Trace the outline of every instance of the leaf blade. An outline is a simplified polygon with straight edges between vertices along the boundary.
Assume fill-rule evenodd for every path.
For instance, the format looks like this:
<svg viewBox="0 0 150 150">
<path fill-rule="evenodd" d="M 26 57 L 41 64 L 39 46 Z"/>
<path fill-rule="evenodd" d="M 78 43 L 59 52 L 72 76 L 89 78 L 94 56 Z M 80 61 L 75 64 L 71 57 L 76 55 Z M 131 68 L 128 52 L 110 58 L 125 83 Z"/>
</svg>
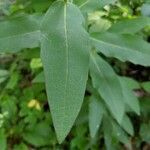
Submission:
<svg viewBox="0 0 150 150">
<path fill-rule="evenodd" d="M 109 30 L 109 32 L 111 32 L 119 34 L 133 34 L 139 31 L 145 27 L 149 25 L 150 25 L 150 18 L 148 17 L 137 17 L 139 18 L 127 19 L 123 20 L 118 22 L 114 24 L 113 24 Z"/>
<path fill-rule="evenodd" d="M 118 35 L 110 33 L 106 33 L 102 34 L 97 33 L 92 35 L 95 38 L 92 38 L 93 44 L 98 52 L 102 52 L 105 55 L 109 57 L 113 57 L 118 59 L 124 62 L 127 61 L 129 61 L 135 64 L 139 64 L 145 66 L 150 66 L 150 53 L 149 48 L 150 50 L 150 44 L 140 38 L 136 36 L 126 35 Z"/>
<path fill-rule="evenodd" d="M 73 124 L 80 110 L 83 101 L 86 85 L 88 75 L 89 57 L 89 48 L 90 50 L 88 34 L 86 33 L 81 25 L 84 20 L 80 12 L 77 7 L 72 4 L 68 3 L 66 5 L 63 1 L 58 1 L 53 4 L 48 11 L 42 24 L 42 32 L 44 36 L 42 40 L 42 50 L 41 55 L 44 67 L 45 78 L 46 82 L 46 86 L 49 103 L 51 110 L 54 125 L 57 136 L 59 143 L 61 143 L 70 131 Z M 78 40 L 78 35 L 80 38 L 80 43 Z M 48 25 L 51 23 L 51 26 Z"/>
<path fill-rule="evenodd" d="M 103 108 L 101 103 L 99 99 L 95 96 L 91 96 L 90 100 L 89 109 L 89 125 L 91 137 L 94 138 L 101 124 L 104 111 L 104 108 Z"/>
<path fill-rule="evenodd" d="M 125 108 L 125 106 L 123 100 L 122 101 L 123 97 L 121 86 L 118 78 L 111 67 L 101 58 L 96 54 L 91 54 L 90 71 L 92 79 L 93 85 L 98 91 L 105 102 L 109 108 L 109 109 L 118 122 L 121 122 L 124 114 Z"/>
<path fill-rule="evenodd" d="M 4 21 L 3 20 L 0 24 L 0 52 L 9 52 L 13 53 L 17 52 L 22 49 L 25 48 L 31 48 L 38 47 L 39 45 L 40 37 L 39 24 L 35 16 L 29 15 L 31 16 L 25 16 L 19 17 L 12 19 Z"/>
</svg>

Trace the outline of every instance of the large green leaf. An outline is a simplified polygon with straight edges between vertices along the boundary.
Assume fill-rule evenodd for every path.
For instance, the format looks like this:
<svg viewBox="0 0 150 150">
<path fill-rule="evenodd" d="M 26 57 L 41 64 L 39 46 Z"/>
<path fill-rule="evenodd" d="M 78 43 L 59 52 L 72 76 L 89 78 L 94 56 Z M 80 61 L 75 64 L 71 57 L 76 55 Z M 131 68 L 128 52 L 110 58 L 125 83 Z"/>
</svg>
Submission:
<svg viewBox="0 0 150 150">
<path fill-rule="evenodd" d="M 0 22 L 0 52 L 11 52 L 13 53 L 18 51 L 24 48 L 30 48 L 37 47 L 39 46 L 40 34 L 39 28 L 39 24 L 37 20 L 37 17 L 33 16 L 23 16 L 21 17 L 15 17 L 17 18 L 7 20 Z"/>
<path fill-rule="evenodd" d="M 109 30 L 111 32 L 118 33 L 116 34 L 121 33 L 127 33 L 131 34 L 132 32 L 132 34 L 137 32 L 142 29 L 146 26 L 150 25 L 150 18 L 146 17 L 137 17 L 139 18 L 127 19 L 123 20 L 118 22 L 113 25 L 112 26 Z"/>
<path fill-rule="evenodd" d="M 48 11 L 45 16 L 42 25 L 42 32 L 43 36 L 42 43 L 41 55 L 44 67 L 46 86 L 48 97 L 50 107 L 55 128 L 59 142 L 61 143 L 64 139 L 70 130 L 80 110 L 83 101 L 86 85 L 88 75 L 89 63 L 89 58 L 90 42 L 88 34 L 85 31 L 82 26 L 84 19 L 79 10 L 76 6 L 70 3 L 65 3 L 61 1 L 53 3 Z"/>
<path fill-rule="evenodd" d="M 120 35 L 109 33 L 104 33 L 102 34 L 96 33 L 92 35 L 95 38 L 92 38 L 93 44 L 98 52 L 102 52 L 105 55 L 109 57 L 114 57 L 119 59 L 122 61 L 129 61 L 135 64 L 139 64 L 145 66 L 150 66 L 150 44 L 147 43 L 147 42 L 136 36 L 126 35 Z"/>
<path fill-rule="evenodd" d="M 125 106 L 123 98 L 122 90 L 119 79 L 113 70 L 109 65 L 107 62 L 106 62 L 94 52 L 91 54 L 90 71 L 93 83 L 93 85 L 98 91 L 102 97 L 109 108 L 109 109 L 118 122 L 121 122 L 124 114 Z"/>
</svg>

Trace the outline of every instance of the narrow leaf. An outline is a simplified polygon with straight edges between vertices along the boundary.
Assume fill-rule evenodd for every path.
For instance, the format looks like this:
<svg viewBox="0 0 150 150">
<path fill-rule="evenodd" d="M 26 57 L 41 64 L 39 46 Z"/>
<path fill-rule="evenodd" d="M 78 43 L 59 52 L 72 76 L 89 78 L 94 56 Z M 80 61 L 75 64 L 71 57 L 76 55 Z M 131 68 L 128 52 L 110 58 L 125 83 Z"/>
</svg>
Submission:
<svg viewBox="0 0 150 150">
<path fill-rule="evenodd" d="M 99 100 L 96 96 L 92 96 L 90 99 L 89 110 L 89 125 L 91 137 L 94 138 L 100 126 L 102 119 L 104 111 L 103 105 L 102 104 L 100 100 L 100 98 Z"/>
<path fill-rule="evenodd" d="M 51 109 L 52 116 L 59 143 L 61 143 L 67 135 L 72 127 L 77 116 L 81 108 L 83 100 L 88 76 L 89 60 L 89 51 L 90 47 L 89 44 L 90 42 L 88 34 L 85 31 L 82 26 L 84 19 L 78 8 L 74 5 L 70 3 L 66 3 L 62 1 L 54 2 L 46 14 L 43 21 L 42 26 L 42 31 L 43 37 L 41 47 L 42 45 L 41 54 L 42 60 L 43 62 L 47 93 L 48 97 L 49 104 Z"/>
<path fill-rule="evenodd" d="M 108 150 L 112 149 L 110 150 L 116 150 L 116 148 L 114 144 L 113 143 L 113 134 L 112 136 L 113 132 L 113 128 L 112 123 L 109 117 L 106 115 L 103 120 L 103 127 L 104 137 L 106 149 Z"/>
<path fill-rule="evenodd" d="M 95 53 L 93 53 L 91 54 L 90 71 L 94 87 L 98 89 L 98 91 L 102 97 L 109 108 L 109 109 L 118 122 L 121 122 L 124 114 L 125 107 L 123 99 L 122 89 L 120 83 L 120 82 L 117 76 L 113 70 L 109 65 L 107 62 L 106 62 L 100 57 Z"/>
<path fill-rule="evenodd" d="M 123 94 L 125 102 L 133 111 L 139 115 L 140 115 L 140 107 L 139 102 L 137 98 L 134 94 L 133 92 L 128 86 L 126 81 L 121 79 L 122 78 L 119 78 L 120 80 L 121 85 L 123 90 Z"/>
<path fill-rule="evenodd" d="M 134 131 L 133 126 L 130 119 L 127 115 L 124 115 L 123 119 L 120 125 L 121 125 L 122 128 L 129 134 L 133 136 L 134 135 Z"/>
<path fill-rule="evenodd" d="M 109 33 L 100 34 L 96 33 L 97 34 L 93 34 L 93 37 L 95 38 L 92 38 L 93 44 L 98 52 L 102 52 L 105 55 L 109 57 L 113 57 L 118 59 L 124 62 L 125 61 L 129 61 L 135 64 L 139 64 L 145 66 L 150 66 L 150 44 L 147 43 L 147 42 L 136 36 L 126 35 L 120 35 Z"/>
<path fill-rule="evenodd" d="M 121 34 L 123 33 L 127 33 L 131 34 L 131 33 L 133 34 L 139 31 L 145 27 L 149 25 L 150 25 L 150 18 L 148 17 L 137 17 L 139 18 L 127 19 L 123 20 L 116 23 L 112 25 L 112 26 L 109 30 L 109 32 L 118 33 L 116 34 L 121 33 Z"/>
<path fill-rule="evenodd" d="M 124 131 L 116 122 L 112 121 L 113 129 L 113 136 L 116 137 L 117 140 L 125 144 L 128 148 L 129 149 L 131 149 L 132 146 L 131 145 L 130 139 L 126 133 Z"/>
</svg>

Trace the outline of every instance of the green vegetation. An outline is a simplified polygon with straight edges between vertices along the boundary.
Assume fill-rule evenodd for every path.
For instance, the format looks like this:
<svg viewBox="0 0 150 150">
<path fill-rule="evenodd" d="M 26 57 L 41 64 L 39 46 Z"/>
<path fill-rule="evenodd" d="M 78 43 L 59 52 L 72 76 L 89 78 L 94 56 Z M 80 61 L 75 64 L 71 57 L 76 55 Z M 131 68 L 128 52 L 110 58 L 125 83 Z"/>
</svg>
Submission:
<svg viewBox="0 0 150 150">
<path fill-rule="evenodd" d="M 78 150 L 106 150 L 134 150 L 138 149 L 147 150 L 150 148 L 150 43 L 150 0 L 62 0 L 58 1 L 52 0 L 1 0 L 0 3 L 0 150 L 28 150 L 32 149 L 37 150 L 59 150 L 63 149 Z"/>
</svg>

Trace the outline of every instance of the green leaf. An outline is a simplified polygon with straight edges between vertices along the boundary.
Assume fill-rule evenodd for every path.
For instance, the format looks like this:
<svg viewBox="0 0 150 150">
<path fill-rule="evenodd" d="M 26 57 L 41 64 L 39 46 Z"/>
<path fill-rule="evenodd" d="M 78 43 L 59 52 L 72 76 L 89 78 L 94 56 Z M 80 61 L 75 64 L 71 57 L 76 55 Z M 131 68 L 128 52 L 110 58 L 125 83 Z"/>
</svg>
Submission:
<svg viewBox="0 0 150 150">
<path fill-rule="evenodd" d="M 45 82 L 44 73 L 43 71 L 41 72 L 34 78 L 32 82 L 35 83 L 44 83 Z"/>
<path fill-rule="evenodd" d="M 138 82 L 135 80 L 131 78 L 127 77 L 120 77 L 120 80 L 122 80 L 122 82 L 126 83 L 127 86 L 129 90 L 140 89 L 141 88 Z"/>
<path fill-rule="evenodd" d="M 140 131 L 140 135 L 143 141 L 145 141 L 149 142 L 150 140 L 150 122 L 146 123 L 148 124 L 145 123 L 141 125 Z"/>
<path fill-rule="evenodd" d="M 61 1 L 53 3 L 48 11 L 45 16 L 42 25 L 42 31 L 43 37 L 41 47 L 42 45 L 41 53 L 41 57 L 43 62 L 47 93 L 53 120 L 59 143 L 61 143 L 67 135 L 72 127 L 79 112 L 83 101 L 88 75 L 89 63 L 89 58 L 90 42 L 88 34 L 85 31 L 82 26 L 84 19 L 80 11 L 77 7 L 70 3 L 65 3 Z"/>
<path fill-rule="evenodd" d="M 89 125 L 91 137 L 94 138 L 100 126 L 102 119 L 104 111 L 103 105 L 102 104 L 100 100 L 100 98 L 99 100 L 96 96 L 92 96 L 90 99 L 89 110 Z"/>
<path fill-rule="evenodd" d="M 116 23 L 112 25 L 112 26 L 109 30 L 109 32 L 111 32 L 119 34 L 127 33 L 129 34 L 133 33 L 132 34 L 137 32 L 144 28 L 145 27 L 149 25 L 150 25 L 150 18 L 146 17 L 137 17 L 139 18 L 127 19 L 123 20 Z"/>
<path fill-rule="evenodd" d="M 107 115 L 104 118 L 103 122 L 103 126 L 104 136 L 106 147 L 108 150 L 110 149 L 114 150 L 118 149 L 122 149 L 118 147 L 119 145 L 119 141 L 123 143 L 130 149 L 131 149 L 131 144 L 130 139 L 126 133 L 124 131 L 114 120 Z"/>
<path fill-rule="evenodd" d="M 104 6 L 109 4 L 113 4 L 116 0 L 74 0 L 74 3 L 79 6 L 79 7 L 83 13 L 87 13 L 91 12 L 95 10 L 97 10 L 104 7 Z"/>
<path fill-rule="evenodd" d="M 51 131 L 50 127 L 47 122 L 43 122 L 41 123 L 35 124 L 37 125 L 28 129 L 25 129 L 25 132 L 23 134 L 23 139 L 29 143 L 37 147 L 49 145 L 50 143 L 50 139 L 51 141 L 50 137 Z"/>
<path fill-rule="evenodd" d="M 125 108 L 125 106 L 123 98 L 122 90 L 119 79 L 109 64 L 106 62 L 94 52 L 91 55 L 90 71 L 92 79 L 93 85 L 98 91 L 105 102 L 109 108 L 109 109 L 118 122 L 121 122 L 124 114 Z"/>
<path fill-rule="evenodd" d="M 28 148 L 26 144 L 22 143 L 20 144 L 16 144 L 13 148 L 13 150 L 28 150 Z"/>
<path fill-rule="evenodd" d="M 0 69 L 0 78 L 3 77 L 8 77 L 9 73 L 7 70 L 4 70 Z"/>
<path fill-rule="evenodd" d="M 81 0 L 76 0 L 79 1 L 80 1 L 80 5 L 79 8 L 80 8 L 82 12 L 86 13 L 91 12 L 99 8 L 100 8 L 100 0 L 85 0 L 81 2 Z"/>
<path fill-rule="evenodd" d="M 37 69 L 42 67 L 42 63 L 40 58 L 33 58 L 30 63 L 31 70 L 32 69 Z"/>
<path fill-rule="evenodd" d="M 130 119 L 127 115 L 124 115 L 123 119 L 120 125 L 127 133 L 133 136 L 134 135 L 134 131 L 133 126 Z"/>
<path fill-rule="evenodd" d="M 140 107 L 139 102 L 137 98 L 134 94 L 132 90 L 128 87 L 127 83 L 124 79 L 123 81 L 122 78 L 118 78 L 120 79 L 120 82 L 122 86 L 123 94 L 125 102 L 133 111 L 139 115 L 140 115 Z"/>
<path fill-rule="evenodd" d="M 147 42 L 136 36 L 126 35 L 119 35 L 110 33 L 98 34 L 100 33 L 96 33 L 91 35 L 95 38 L 92 38 L 93 44 L 98 52 L 102 52 L 105 55 L 109 57 L 113 57 L 118 59 L 124 62 L 125 61 L 129 61 L 135 64 L 139 64 L 145 66 L 150 66 L 150 44 L 147 43 Z"/>
<path fill-rule="evenodd" d="M 18 72 L 13 72 L 10 77 L 10 79 L 9 79 L 7 84 L 6 87 L 8 89 L 12 89 L 13 90 L 17 84 L 19 80 L 19 76 Z"/>
<path fill-rule="evenodd" d="M 144 89 L 145 90 L 148 92 L 150 92 L 150 81 L 146 81 L 148 82 L 143 82 L 141 85 Z"/>
<path fill-rule="evenodd" d="M 24 17 L 19 17 L 12 19 L 0 22 L 0 53 L 5 52 L 9 52 L 13 53 L 18 51 L 24 48 L 30 48 L 37 47 L 39 46 L 40 34 L 39 28 L 39 24 L 37 20 L 37 17 L 33 16 L 22 16 Z"/>
<path fill-rule="evenodd" d="M 150 17 L 150 3 L 147 3 L 143 4 L 141 8 L 141 12 L 143 16 L 147 16 Z"/>
<path fill-rule="evenodd" d="M 6 150 L 7 145 L 6 136 L 3 129 L 0 129 L 0 144 L 1 150 Z"/>
<path fill-rule="evenodd" d="M 128 148 L 129 149 L 131 149 L 132 145 L 131 147 L 131 143 L 130 140 L 128 136 L 124 131 L 116 122 L 112 121 L 113 131 L 113 136 L 119 141 L 125 144 Z"/>
<path fill-rule="evenodd" d="M 1 100 L 1 108 L 2 106 L 1 111 L 4 115 L 5 112 L 9 113 L 7 114 L 7 118 L 13 121 L 16 120 L 12 118 L 15 118 L 17 111 L 17 107 L 15 102 L 16 98 L 12 96 L 13 97 L 7 96 L 6 96 L 2 102 Z"/>
<path fill-rule="evenodd" d="M 106 115 L 103 120 L 103 129 L 104 135 L 105 145 L 107 150 L 116 150 L 115 144 L 113 142 L 113 134 L 112 136 L 113 132 L 113 129 L 112 122 L 108 116 Z"/>
<path fill-rule="evenodd" d="M 0 68 L 0 83 L 4 82 L 8 77 L 9 76 L 9 72 L 6 70 L 1 70 Z"/>
</svg>

